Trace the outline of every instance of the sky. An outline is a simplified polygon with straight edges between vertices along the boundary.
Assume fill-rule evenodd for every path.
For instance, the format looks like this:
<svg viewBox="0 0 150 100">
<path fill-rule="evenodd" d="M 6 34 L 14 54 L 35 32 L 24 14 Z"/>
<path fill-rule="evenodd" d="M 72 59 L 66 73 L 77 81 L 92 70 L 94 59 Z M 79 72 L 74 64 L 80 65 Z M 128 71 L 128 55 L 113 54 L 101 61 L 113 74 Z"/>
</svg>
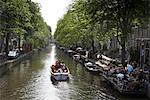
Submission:
<svg viewBox="0 0 150 100">
<path fill-rule="evenodd" d="M 33 0 L 31 1 L 38 2 L 40 4 L 41 12 L 42 16 L 49 26 L 51 26 L 52 30 L 52 34 L 54 33 L 57 25 L 57 21 L 64 15 L 67 10 L 68 7 L 72 0 Z"/>
</svg>

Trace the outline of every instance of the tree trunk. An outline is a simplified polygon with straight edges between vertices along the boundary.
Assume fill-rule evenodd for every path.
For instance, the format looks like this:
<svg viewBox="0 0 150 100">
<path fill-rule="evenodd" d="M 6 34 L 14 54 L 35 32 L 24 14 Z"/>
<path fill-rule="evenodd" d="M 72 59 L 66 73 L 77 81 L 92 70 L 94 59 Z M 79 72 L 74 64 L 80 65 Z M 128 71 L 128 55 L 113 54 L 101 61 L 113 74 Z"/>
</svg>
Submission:
<svg viewBox="0 0 150 100">
<path fill-rule="evenodd" d="M 3 41 L 3 37 L 1 35 L 0 37 L 0 54 L 2 51 Z"/>
<path fill-rule="evenodd" d="M 20 36 L 19 34 L 18 43 L 18 48 L 20 53 L 20 43 L 21 45 L 20 41 L 21 43 Z"/>
<path fill-rule="evenodd" d="M 4 41 L 4 36 L 1 36 L 1 39 L 0 43 L 1 41 L 0 46 L 1 44 L 0 48 L 1 46 L 0 51 L 3 55 L 4 53 L 4 48 L 5 50 Z"/>
<path fill-rule="evenodd" d="M 125 48 L 127 39 L 128 31 L 127 32 L 128 28 L 128 23 L 127 25 L 128 21 L 128 9 L 127 11 L 128 2 L 129 1 L 125 0 L 125 5 L 123 13 L 124 13 L 123 24 L 122 32 L 123 32 L 121 39 L 122 44 L 121 42 L 122 46 L 122 63 L 125 68 L 126 64 L 125 66 L 125 61 L 126 57 L 125 59 L 126 51 L 126 46 Z"/>
<path fill-rule="evenodd" d="M 94 39 L 91 39 L 91 44 L 93 53 L 95 53 L 95 50 Z"/>
<path fill-rule="evenodd" d="M 124 67 L 126 66 L 125 63 L 125 57 L 126 53 L 125 46 L 125 39 L 124 35 L 121 39 L 122 44 L 121 47 L 122 47 L 121 52 L 122 56 L 121 57 L 121 61 Z"/>
<path fill-rule="evenodd" d="M 6 33 L 6 42 L 5 49 L 6 55 L 8 55 L 9 49 L 9 36 L 10 38 L 9 33 Z"/>
<path fill-rule="evenodd" d="M 126 44 L 128 32 L 127 30 L 128 30 L 127 22 L 129 22 L 127 20 L 129 19 L 127 17 L 123 19 L 122 28 L 121 42 L 121 48 L 122 46 L 121 53 L 121 61 L 124 68 L 126 66 L 125 63 L 126 47 Z M 125 11 L 125 13 L 126 13 L 126 12 Z"/>
</svg>

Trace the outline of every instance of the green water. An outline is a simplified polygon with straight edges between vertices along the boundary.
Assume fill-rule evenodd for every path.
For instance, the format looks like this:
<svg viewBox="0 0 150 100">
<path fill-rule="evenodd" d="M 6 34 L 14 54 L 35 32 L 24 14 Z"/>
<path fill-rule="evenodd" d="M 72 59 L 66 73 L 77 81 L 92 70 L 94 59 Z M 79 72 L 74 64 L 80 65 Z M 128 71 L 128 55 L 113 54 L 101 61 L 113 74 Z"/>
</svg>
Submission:
<svg viewBox="0 0 150 100">
<path fill-rule="evenodd" d="M 32 55 L 27 58 L 19 64 L 15 66 L 11 69 L 4 75 L 0 78 L 0 100 L 110 100 L 114 99 L 114 100 L 118 99 L 119 100 L 128 100 L 132 99 L 136 100 L 139 99 L 143 100 L 145 98 L 146 100 L 146 97 L 121 95 L 110 86 L 106 83 L 102 77 L 89 73 L 82 65 L 78 64 L 72 60 L 69 56 L 60 51 L 56 49 L 55 45 L 50 45 L 47 49 L 43 50 Z M 52 82 L 50 76 L 49 67 L 54 63 L 56 59 L 63 60 L 65 63 L 69 68 L 71 73 L 70 73 L 69 77 L 70 77 L 69 81 L 65 82 Z"/>
</svg>

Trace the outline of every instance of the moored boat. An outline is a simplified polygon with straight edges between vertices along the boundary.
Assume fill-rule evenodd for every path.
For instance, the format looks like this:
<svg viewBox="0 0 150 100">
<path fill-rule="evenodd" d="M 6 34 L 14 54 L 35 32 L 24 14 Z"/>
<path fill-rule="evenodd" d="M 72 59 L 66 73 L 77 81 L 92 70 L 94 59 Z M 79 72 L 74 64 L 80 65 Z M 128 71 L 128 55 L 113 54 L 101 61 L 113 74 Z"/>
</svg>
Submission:
<svg viewBox="0 0 150 100">
<path fill-rule="evenodd" d="M 102 69 L 98 66 L 97 65 L 90 62 L 86 62 L 88 63 L 84 63 L 85 68 L 89 71 L 92 72 L 96 73 L 100 73 Z"/>
</svg>

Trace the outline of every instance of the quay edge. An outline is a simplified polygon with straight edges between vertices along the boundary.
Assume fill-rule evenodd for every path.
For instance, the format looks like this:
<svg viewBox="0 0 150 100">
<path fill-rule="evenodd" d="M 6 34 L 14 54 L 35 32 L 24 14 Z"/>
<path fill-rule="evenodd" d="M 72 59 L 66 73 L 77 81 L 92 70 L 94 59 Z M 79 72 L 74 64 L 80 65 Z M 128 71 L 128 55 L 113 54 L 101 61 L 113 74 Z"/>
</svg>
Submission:
<svg viewBox="0 0 150 100">
<path fill-rule="evenodd" d="M 33 50 L 25 54 L 20 55 L 18 58 L 11 60 L 7 60 L 4 62 L 0 63 L 0 76 L 1 76 L 7 72 L 8 70 L 9 72 L 9 68 L 10 69 L 14 66 L 21 61 L 25 59 L 25 57 L 29 56 L 31 54 L 36 51 L 38 50 Z"/>
</svg>

